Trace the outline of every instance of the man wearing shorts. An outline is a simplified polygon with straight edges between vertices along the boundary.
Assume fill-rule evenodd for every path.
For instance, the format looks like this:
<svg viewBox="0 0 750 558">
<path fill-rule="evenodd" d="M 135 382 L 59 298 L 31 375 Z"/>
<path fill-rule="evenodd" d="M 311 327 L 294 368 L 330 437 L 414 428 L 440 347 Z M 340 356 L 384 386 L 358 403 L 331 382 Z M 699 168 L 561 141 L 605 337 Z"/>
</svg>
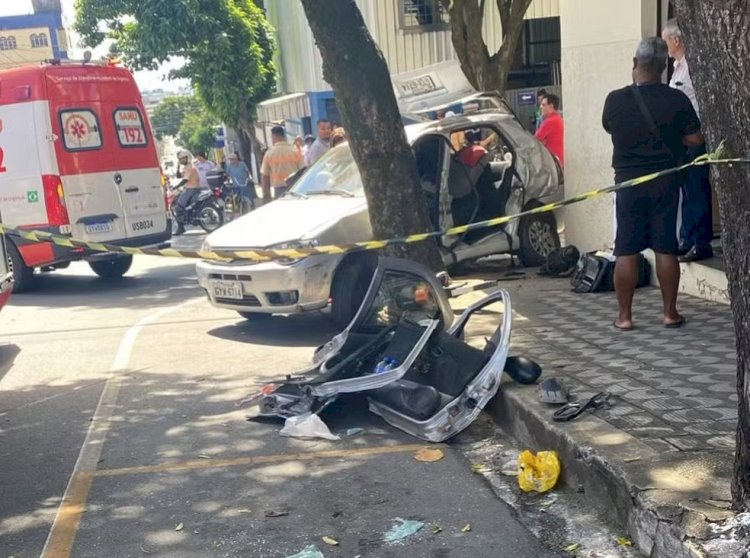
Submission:
<svg viewBox="0 0 750 558">
<path fill-rule="evenodd" d="M 611 135 L 613 146 L 613 165 L 616 181 L 620 182 L 676 166 L 684 162 L 685 146 L 697 146 L 703 143 L 699 120 L 689 99 L 684 93 L 660 82 L 667 63 L 667 45 L 661 38 L 653 37 L 641 41 L 635 54 L 632 85 L 611 92 L 605 102 L 602 121 L 604 129 Z M 626 331 L 633 329 L 632 302 L 638 279 L 638 254 L 648 248 L 656 253 L 656 270 L 663 298 L 663 326 L 668 327 L 681 327 L 685 320 L 677 311 L 676 303 L 680 277 L 676 228 L 680 186 L 683 180 L 683 175 L 675 174 L 616 192 L 616 209 L 617 227 L 614 253 L 617 258 L 614 277 L 619 309 L 614 328 Z"/>
</svg>

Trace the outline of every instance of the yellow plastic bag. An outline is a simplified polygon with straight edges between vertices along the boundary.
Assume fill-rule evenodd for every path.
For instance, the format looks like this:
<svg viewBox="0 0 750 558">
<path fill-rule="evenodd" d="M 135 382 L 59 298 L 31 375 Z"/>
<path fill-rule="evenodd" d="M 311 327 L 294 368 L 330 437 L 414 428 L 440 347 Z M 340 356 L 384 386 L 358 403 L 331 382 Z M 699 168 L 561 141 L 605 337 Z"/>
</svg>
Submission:
<svg viewBox="0 0 750 558">
<path fill-rule="evenodd" d="M 561 468 L 557 452 L 553 451 L 541 451 L 537 455 L 528 450 L 524 450 L 519 456 L 518 461 L 519 473 L 518 477 L 519 487 L 525 492 L 535 491 L 541 493 L 548 491 L 556 485 L 560 474 Z"/>
</svg>

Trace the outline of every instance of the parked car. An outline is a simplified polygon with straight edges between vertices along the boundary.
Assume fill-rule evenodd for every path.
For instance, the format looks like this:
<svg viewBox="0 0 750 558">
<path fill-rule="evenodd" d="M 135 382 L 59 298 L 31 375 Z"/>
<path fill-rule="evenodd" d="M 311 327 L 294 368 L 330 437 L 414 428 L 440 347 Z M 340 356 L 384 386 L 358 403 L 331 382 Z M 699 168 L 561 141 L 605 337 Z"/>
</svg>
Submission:
<svg viewBox="0 0 750 558">
<path fill-rule="evenodd" d="M 414 150 L 432 223 L 436 229 L 485 220 L 503 214 L 513 214 L 562 198 L 562 172 L 548 150 L 521 125 L 501 98 L 478 94 L 462 100 L 475 112 L 404 127 Z M 360 175 L 347 143 L 334 148 L 303 174 L 287 195 L 209 234 L 202 249 L 231 251 L 258 248 L 291 248 L 372 240 L 372 232 Z M 214 306 L 237 311 L 248 320 L 275 313 L 289 314 L 324 308 L 331 302 L 333 318 L 341 328 L 348 324 L 359 306 L 376 265 L 373 251 L 347 254 L 314 256 L 298 260 L 257 263 L 201 261 L 197 265 L 198 280 Z M 541 213 L 498 226 L 440 239 L 440 249 L 447 266 L 495 254 L 518 253 L 525 266 L 540 265 L 549 252 L 560 245 L 554 213 Z M 481 174 L 465 168 L 454 147 L 466 138 L 488 149 Z M 467 179 L 469 183 L 469 195 L 465 195 Z"/>
</svg>

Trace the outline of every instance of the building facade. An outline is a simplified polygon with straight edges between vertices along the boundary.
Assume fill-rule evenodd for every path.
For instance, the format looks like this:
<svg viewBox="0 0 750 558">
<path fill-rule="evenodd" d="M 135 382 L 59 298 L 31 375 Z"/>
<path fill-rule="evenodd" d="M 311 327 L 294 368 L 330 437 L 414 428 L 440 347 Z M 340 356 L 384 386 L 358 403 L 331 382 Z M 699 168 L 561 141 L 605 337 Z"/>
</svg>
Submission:
<svg viewBox="0 0 750 558">
<path fill-rule="evenodd" d="M 322 60 L 301 5 L 297 0 L 276 0 L 266 3 L 267 16 L 276 31 L 277 48 L 276 63 L 280 74 L 278 88 L 284 95 L 261 104 L 258 120 L 265 123 L 284 121 L 289 132 L 296 135 L 314 132 L 313 125 L 318 118 L 325 117 L 335 121 L 341 121 L 330 86 L 323 77 Z M 356 0 L 369 31 L 383 53 L 391 74 L 398 74 L 418 69 L 455 58 L 447 14 L 442 9 L 438 0 Z M 559 69 L 559 18 L 560 0 L 533 0 L 526 15 L 527 23 L 519 55 L 522 59 L 515 78 L 522 87 L 551 84 L 550 72 L 551 59 L 555 58 Z M 495 2 L 487 2 L 482 33 L 490 49 L 497 49 L 501 41 L 500 20 Z M 558 27 L 557 54 L 547 45 L 535 44 L 533 39 L 540 22 L 546 21 Z M 545 69 L 534 68 L 545 53 L 549 58 L 541 64 Z M 259 130 L 261 138 L 266 134 L 265 130 Z"/>
<path fill-rule="evenodd" d="M 0 17 L 0 69 L 18 66 L 50 59 L 67 59 L 68 42 L 67 33 L 63 25 L 60 0 L 33 0 L 34 14 Z"/>
</svg>

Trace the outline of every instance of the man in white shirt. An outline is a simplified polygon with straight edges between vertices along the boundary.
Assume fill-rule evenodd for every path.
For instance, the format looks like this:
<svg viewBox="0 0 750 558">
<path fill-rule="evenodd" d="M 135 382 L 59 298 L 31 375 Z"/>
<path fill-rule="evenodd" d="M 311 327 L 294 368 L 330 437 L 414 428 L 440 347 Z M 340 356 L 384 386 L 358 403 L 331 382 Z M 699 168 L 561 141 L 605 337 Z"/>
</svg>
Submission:
<svg viewBox="0 0 750 558">
<path fill-rule="evenodd" d="M 207 178 L 207 173 L 215 169 L 216 165 L 211 161 L 207 159 L 204 153 L 199 152 L 194 154 L 195 159 L 194 166 L 197 170 L 200 177 L 200 189 L 209 189 L 209 184 Z"/>
<path fill-rule="evenodd" d="M 713 236 L 712 209 L 712 199 L 708 165 L 699 167 L 692 167 L 686 171 L 684 183 L 682 187 L 682 225 L 679 232 L 680 250 L 680 262 L 691 262 L 706 259 L 714 256 L 710 243 Z M 670 19 L 663 28 L 662 37 L 667 43 L 670 57 L 674 58 L 674 71 L 669 85 L 686 93 L 700 119 L 700 113 L 685 54 L 685 45 L 682 34 L 676 19 Z M 706 146 L 687 148 L 687 159 L 692 160 L 706 152 Z"/>
<path fill-rule="evenodd" d="M 330 149 L 330 140 L 333 129 L 331 121 L 327 119 L 323 118 L 317 121 L 317 138 L 312 144 L 306 153 L 304 162 L 306 167 L 310 167 L 311 166 Z"/>
</svg>

